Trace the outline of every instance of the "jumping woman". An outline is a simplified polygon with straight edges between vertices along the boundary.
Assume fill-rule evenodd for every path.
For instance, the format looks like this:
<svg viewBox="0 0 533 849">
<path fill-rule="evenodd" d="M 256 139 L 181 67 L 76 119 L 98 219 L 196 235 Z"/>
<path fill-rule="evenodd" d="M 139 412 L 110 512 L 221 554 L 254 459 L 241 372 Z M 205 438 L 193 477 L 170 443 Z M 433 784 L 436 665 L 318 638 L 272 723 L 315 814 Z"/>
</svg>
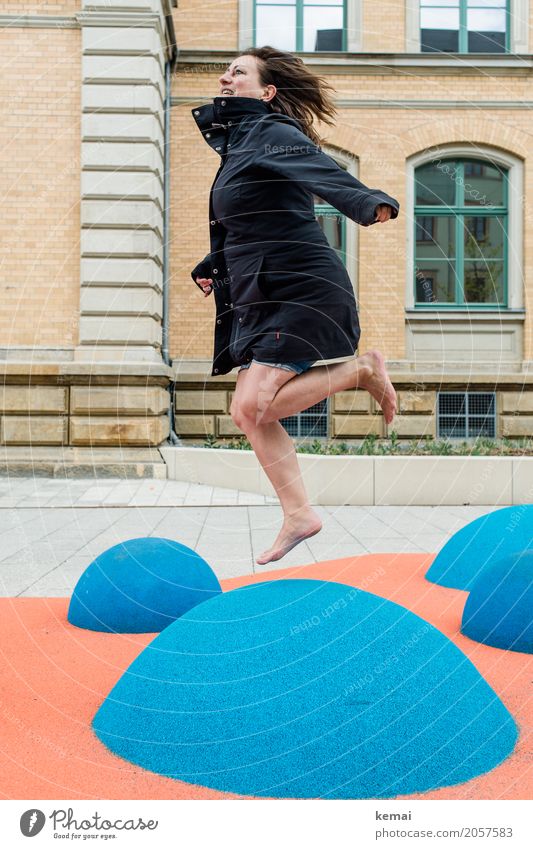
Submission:
<svg viewBox="0 0 533 849">
<path fill-rule="evenodd" d="M 321 531 L 321 518 L 311 507 L 302 481 L 294 444 L 279 420 L 297 413 L 340 391 L 364 388 L 378 401 L 387 424 L 393 421 L 397 400 L 380 351 L 373 350 L 355 358 L 360 332 L 354 289 L 345 267 L 325 237 L 314 213 L 314 193 L 363 227 L 398 217 L 399 202 L 382 191 L 367 188 L 320 149 L 320 138 L 312 127 L 314 117 L 331 125 L 336 111 L 330 93 L 331 85 L 311 72 L 299 57 L 268 46 L 244 50 L 219 78 L 220 94 L 210 103 L 192 110 L 193 117 L 207 143 L 220 155 L 221 163 L 210 192 L 210 252 L 190 273 L 207 298 L 212 291 L 217 302 L 212 376 L 225 374 L 239 366 L 230 412 L 234 422 L 246 436 L 279 497 L 285 520 L 273 545 L 255 560 L 259 565 L 278 560 L 301 541 Z M 349 361 L 311 367 L 317 361 L 351 356 Z"/>
</svg>

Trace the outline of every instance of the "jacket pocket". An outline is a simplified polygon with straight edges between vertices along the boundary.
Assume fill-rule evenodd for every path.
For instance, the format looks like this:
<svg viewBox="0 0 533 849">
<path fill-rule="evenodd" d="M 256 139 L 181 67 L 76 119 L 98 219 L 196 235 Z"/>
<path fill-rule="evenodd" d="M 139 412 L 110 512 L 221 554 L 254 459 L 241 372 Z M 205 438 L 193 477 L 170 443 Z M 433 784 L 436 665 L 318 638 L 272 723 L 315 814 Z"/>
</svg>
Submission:
<svg viewBox="0 0 533 849">
<path fill-rule="evenodd" d="M 234 309 L 232 329 L 230 337 L 229 348 L 230 357 L 236 362 L 241 363 L 251 358 L 255 346 L 265 344 L 265 339 L 273 338 L 279 326 L 278 305 L 270 302 L 265 302 L 258 304 L 247 304 L 236 306 Z"/>
<path fill-rule="evenodd" d="M 260 305 L 268 301 L 268 296 L 264 281 L 264 270 L 265 258 L 262 253 L 255 253 L 245 256 L 228 258 L 228 265 L 231 270 L 231 283 L 232 301 L 237 306 L 245 306 Z"/>
</svg>

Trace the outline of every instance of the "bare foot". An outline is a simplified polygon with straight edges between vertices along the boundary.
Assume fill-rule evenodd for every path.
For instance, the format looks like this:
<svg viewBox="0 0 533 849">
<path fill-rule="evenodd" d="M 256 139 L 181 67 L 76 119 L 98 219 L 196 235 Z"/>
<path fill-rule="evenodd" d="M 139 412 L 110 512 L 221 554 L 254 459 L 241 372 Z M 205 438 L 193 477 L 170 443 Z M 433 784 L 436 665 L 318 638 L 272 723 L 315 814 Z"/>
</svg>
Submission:
<svg viewBox="0 0 533 849">
<path fill-rule="evenodd" d="M 392 422 L 397 411 L 397 396 L 387 372 L 382 354 L 377 350 L 371 350 L 358 358 L 358 363 L 368 365 L 371 370 L 370 375 L 360 385 L 370 393 L 378 403 L 383 411 L 385 421 L 389 424 Z"/>
<path fill-rule="evenodd" d="M 322 528 L 322 523 L 319 515 L 308 506 L 307 509 L 298 511 L 298 513 L 291 516 L 285 517 L 282 527 L 272 547 L 261 554 L 256 560 L 256 564 L 263 565 L 271 561 L 275 561 L 280 559 L 299 543 L 305 539 L 310 537 L 319 532 Z"/>
</svg>

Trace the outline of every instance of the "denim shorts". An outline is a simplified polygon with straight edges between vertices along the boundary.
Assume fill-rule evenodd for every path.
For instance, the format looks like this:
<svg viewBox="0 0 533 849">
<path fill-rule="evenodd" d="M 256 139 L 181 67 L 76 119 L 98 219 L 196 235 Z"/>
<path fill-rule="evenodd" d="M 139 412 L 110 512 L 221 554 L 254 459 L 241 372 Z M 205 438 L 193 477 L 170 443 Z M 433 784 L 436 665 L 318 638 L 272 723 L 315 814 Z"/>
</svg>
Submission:
<svg viewBox="0 0 533 849">
<path fill-rule="evenodd" d="M 254 359 L 252 361 L 244 365 L 240 366 L 239 370 L 247 368 L 250 366 L 251 362 L 255 362 L 266 365 L 296 372 L 298 374 L 302 373 L 309 369 L 315 361 L 311 361 L 305 360 L 286 363 L 268 363 Z"/>
</svg>

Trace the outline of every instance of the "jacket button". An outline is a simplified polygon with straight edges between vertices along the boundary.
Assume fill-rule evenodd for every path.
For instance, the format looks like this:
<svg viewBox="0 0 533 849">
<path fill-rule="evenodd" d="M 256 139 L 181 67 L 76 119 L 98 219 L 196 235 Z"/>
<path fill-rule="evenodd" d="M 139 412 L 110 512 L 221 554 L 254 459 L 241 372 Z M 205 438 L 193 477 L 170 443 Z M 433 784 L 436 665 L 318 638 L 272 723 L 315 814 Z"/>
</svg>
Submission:
<svg viewBox="0 0 533 849">
<path fill-rule="evenodd" d="M 213 273 L 216 274 L 218 273 L 218 269 L 217 268 L 213 268 Z"/>
<path fill-rule="evenodd" d="M 243 319 L 241 316 L 239 319 L 239 323 L 242 323 Z"/>
<path fill-rule="evenodd" d="M 226 104 L 226 101 L 224 100 L 222 100 L 220 105 L 223 106 L 227 105 Z"/>
<path fill-rule="evenodd" d="M 228 126 L 231 126 L 232 125 L 232 121 L 230 121 L 232 120 L 228 121 Z"/>
<path fill-rule="evenodd" d="M 200 114 L 199 110 L 195 110 L 194 113 L 195 115 L 199 115 Z"/>
<path fill-rule="evenodd" d="M 231 147 L 231 143 L 228 143 L 227 146 L 228 148 Z"/>
<path fill-rule="evenodd" d="M 214 220 L 210 221 L 211 226 L 214 226 L 216 222 L 217 221 Z"/>
<path fill-rule="evenodd" d="M 218 145 L 215 149 L 217 150 L 215 151 L 220 151 L 221 149 L 220 145 L 219 147 Z"/>
<path fill-rule="evenodd" d="M 217 368 L 215 368 L 214 371 L 214 373 L 218 373 L 219 369 Z"/>
<path fill-rule="evenodd" d="M 216 323 L 219 324 L 221 324 L 221 320 L 222 321 L 219 317 L 219 319 L 217 319 Z"/>
<path fill-rule="evenodd" d="M 206 133 L 205 136 L 206 138 L 210 138 L 211 137 L 211 133 Z"/>
</svg>

